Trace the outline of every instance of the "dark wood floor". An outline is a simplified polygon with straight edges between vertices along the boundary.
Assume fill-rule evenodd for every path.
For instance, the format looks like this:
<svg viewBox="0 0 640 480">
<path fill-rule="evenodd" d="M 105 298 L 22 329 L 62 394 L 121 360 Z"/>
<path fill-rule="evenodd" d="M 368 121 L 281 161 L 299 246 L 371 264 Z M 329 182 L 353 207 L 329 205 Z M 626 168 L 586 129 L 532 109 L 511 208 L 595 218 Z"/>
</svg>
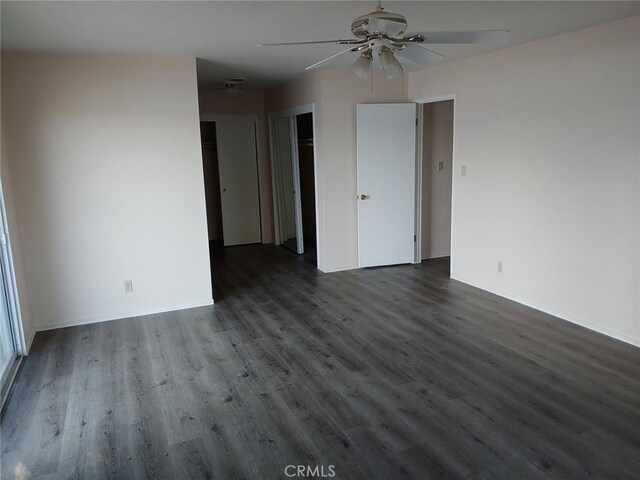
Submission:
<svg viewBox="0 0 640 480">
<path fill-rule="evenodd" d="M 2 478 L 14 478 L 16 471 L 29 472 L 32 478 L 165 478 L 170 479 L 209 478 L 286 479 L 286 465 L 324 466 L 325 476 L 334 470 L 337 479 L 442 479 L 631 479 L 640 476 L 640 350 L 622 343 L 449 279 L 446 260 L 429 261 L 421 265 L 381 268 L 322 275 L 307 260 L 280 248 L 256 246 L 226 249 L 216 260 L 216 306 L 38 333 L 2 422 Z"/>
</svg>

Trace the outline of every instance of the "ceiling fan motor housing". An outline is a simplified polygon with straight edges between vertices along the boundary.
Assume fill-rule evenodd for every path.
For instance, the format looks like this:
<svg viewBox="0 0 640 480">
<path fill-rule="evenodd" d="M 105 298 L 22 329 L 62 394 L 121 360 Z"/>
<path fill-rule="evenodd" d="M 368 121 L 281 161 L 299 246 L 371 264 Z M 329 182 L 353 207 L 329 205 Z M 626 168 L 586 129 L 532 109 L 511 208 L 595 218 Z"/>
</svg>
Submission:
<svg viewBox="0 0 640 480">
<path fill-rule="evenodd" d="M 407 26 L 406 18 L 402 15 L 382 10 L 378 10 L 358 17 L 352 22 L 351 29 L 354 36 L 365 39 L 371 36 L 378 35 L 395 38 L 402 36 L 406 32 Z"/>
</svg>

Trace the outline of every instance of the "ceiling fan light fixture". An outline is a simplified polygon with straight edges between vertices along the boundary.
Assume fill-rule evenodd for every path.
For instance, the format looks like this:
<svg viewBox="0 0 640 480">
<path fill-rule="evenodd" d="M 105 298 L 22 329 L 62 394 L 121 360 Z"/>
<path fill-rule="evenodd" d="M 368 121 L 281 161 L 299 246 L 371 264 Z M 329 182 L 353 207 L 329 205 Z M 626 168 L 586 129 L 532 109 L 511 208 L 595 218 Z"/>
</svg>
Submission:
<svg viewBox="0 0 640 480">
<path fill-rule="evenodd" d="M 371 68 L 373 57 L 371 49 L 367 49 L 360 55 L 351 68 L 351 72 L 357 77 L 362 80 L 364 80 L 368 78 Z"/>
<path fill-rule="evenodd" d="M 380 65 L 384 75 L 388 79 L 392 79 L 401 74 L 403 70 L 402 66 L 395 56 L 392 50 L 388 46 L 384 46 L 379 50 Z"/>
<path fill-rule="evenodd" d="M 373 64 L 373 51 L 379 55 L 380 70 L 387 79 L 392 79 L 403 73 L 403 68 L 396 56 L 420 66 L 426 66 L 442 59 L 445 56 L 426 47 L 434 45 L 461 44 L 503 44 L 509 42 L 509 30 L 499 30 L 445 31 L 416 32 L 405 35 L 407 31 L 407 19 L 403 15 L 386 11 L 379 0 L 375 11 L 359 16 L 352 21 L 351 28 L 352 37 L 342 39 L 261 44 L 262 47 L 270 46 L 328 44 L 347 45 L 351 47 L 310 65 L 306 69 L 329 66 L 329 62 L 342 55 L 359 52 L 366 49 L 352 65 L 351 72 L 362 80 L 370 78 Z"/>
</svg>

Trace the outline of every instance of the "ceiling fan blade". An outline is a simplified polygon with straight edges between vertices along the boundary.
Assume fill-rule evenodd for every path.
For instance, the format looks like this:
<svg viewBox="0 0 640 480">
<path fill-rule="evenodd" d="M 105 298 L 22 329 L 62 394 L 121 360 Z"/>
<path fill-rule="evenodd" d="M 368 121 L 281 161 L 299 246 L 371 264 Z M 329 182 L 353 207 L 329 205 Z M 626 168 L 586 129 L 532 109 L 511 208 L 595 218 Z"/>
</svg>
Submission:
<svg viewBox="0 0 640 480">
<path fill-rule="evenodd" d="M 409 38 L 416 35 L 421 35 L 425 39 L 423 44 L 499 44 L 509 42 L 510 32 L 507 30 L 478 30 L 476 31 L 456 31 L 414 32 L 406 34 L 404 38 Z"/>
<path fill-rule="evenodd" d="M 396 56 L 418 65 L 426 65 L 434 63 L 445 57 L 438 53 L 416 44 L 407 44 L 404 49 L 395 51 Z"/>
<path fill-rule="evenodd" d="M 336 40 L 314 41 L 292 42 L 278 43 L 274 43 L 258 44 L 257 46 L 276 46 L 299 45 L 327 44 L 335 44 L 356 45 L 368 42 L 367 40 L 355 39 L 349 39 L 347 40 Z"/>
<path fill-rule="evenodd" d="M 304 70 L 309 70 L 318 67 L 327 62 L 339 56 L 349 52 L 353 52 L 358 51 L 358 48 L 349 48 L 324 59 L 311 65 L 305 68 L 307 69 Z"/>
</svg>

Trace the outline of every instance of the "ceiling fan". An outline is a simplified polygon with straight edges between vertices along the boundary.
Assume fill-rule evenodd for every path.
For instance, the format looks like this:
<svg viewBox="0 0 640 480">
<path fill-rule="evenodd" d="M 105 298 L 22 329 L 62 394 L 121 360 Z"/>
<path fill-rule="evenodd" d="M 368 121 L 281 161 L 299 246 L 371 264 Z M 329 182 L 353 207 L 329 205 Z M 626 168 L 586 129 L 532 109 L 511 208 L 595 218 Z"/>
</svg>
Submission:
<svg viewBox="0 0 640 480">
<path fill-rule="evenodd" d="M 385 76 L 390 79 L 402 73 L 403 69 L 397 57 L 416 65 L 424 66 L 439 60 L 444 56 L 425 47 L 425 45 L 450 44 L 495 44 L 506 43 L 509 39 L 509 30 L 450 31 L 416 32 L 407 34 L 407 19 L 399 14 L 385 11 L 380 0 L 378 1 L 376 11 L 357 17 L 351 24 L 351 32 L 357 38 L 333 40 L 262 44 L 257 46 L 276 46 L 318 44 L 329 44 L 350 45 L 347 49 L 306 67 L 307 70 L 318 67 L 335 58 L 348 53 L 361 52 L 351 68 L 351 72 L 361 79 L 367 79 L 374 63 L 374 56 L 378 57 L 380 68 Z"/>
</svg>

